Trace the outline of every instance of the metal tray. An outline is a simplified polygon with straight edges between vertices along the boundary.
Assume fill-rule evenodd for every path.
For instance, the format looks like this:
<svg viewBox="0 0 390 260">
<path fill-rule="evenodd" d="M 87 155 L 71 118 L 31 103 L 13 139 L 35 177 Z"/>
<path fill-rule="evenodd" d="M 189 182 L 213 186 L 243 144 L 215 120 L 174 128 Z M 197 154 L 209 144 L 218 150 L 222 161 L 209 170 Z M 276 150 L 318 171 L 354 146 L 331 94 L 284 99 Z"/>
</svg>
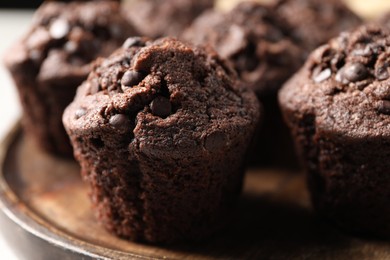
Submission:
<svg viewBox="0 0 390 260">
<path fill-rule="evenodd" d="M 365 240 L 343 234 L 312 214 L 303 175 L 273 170 L 251 170 L 247 173 L 243 195 L 234 214 L 234 220 L 224 231 L 202 242 L 190 244 L 178 244 L 174 246 L 158 246 L 134 243 L 116 237 L 108 233 L 97 223 L 90 206 L 87 187 L 80 179 L 78 165 L 73 161 L 63 160 L 41 153 L 29 139 L 25 137 L 17 125 L 10 133 L 1 146 L 0 203 L 1 212 L 0 217 L 1 232 L 19 257 L 26 259 L 349 259 L 390 259 L 390 243 L 385 241 Z"/>
</svg>

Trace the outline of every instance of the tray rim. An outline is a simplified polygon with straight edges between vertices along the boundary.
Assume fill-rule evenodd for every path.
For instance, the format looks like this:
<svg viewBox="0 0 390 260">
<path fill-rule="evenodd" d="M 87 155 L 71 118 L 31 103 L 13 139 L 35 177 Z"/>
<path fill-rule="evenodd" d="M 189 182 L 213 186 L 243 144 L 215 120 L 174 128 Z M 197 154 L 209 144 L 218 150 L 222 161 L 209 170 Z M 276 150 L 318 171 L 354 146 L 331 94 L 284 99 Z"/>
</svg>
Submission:
<svg viewBox="0 0 390 260">
<path fill-rule="evenodd" d="M 153 256 L 145 256 L 130 252 L 126 252 L 104 247 L 73 237 L 69 234 L 50 224 L 26 205 L 15 193 L 8 184 L 4 176 L 4 165 L 6 161 L 9 147 L 17 140 L 18 136 L 24 134 L 19 119 L 10 129 L 4 138 L 0 142 L 0 209 L 7 218 L 28 233 L 46 242 L 51 245 L 77 254 L 86 256 L 95 259 L 112 259 L 113 256 L 116 259 L 129 259 L 129 257 L 133 259 L 165 259 L 164 255 L 160 258 Z M 5 241 L 8 238 L 4 237 Z"/>
</svg>

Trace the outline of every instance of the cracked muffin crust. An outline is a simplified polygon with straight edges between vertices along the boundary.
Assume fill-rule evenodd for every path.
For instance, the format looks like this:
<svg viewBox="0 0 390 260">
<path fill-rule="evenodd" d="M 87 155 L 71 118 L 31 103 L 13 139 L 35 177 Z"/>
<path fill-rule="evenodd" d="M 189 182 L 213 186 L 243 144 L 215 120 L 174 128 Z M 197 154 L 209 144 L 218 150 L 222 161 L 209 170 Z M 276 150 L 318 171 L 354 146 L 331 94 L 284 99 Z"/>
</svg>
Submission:
<svg viewBox="0 0 390 260">
<path fill-rule="evenodd" d="M 350 33 L 344 33 L 313 52 L 304 66 L 281 90 L 279 98 L 285 119 L 290 128 L 308 172 L 309 184 L 313 203 L 318 212 L 327 217 L 339 225 L 352 231 L 389 237 L 390 233 L 390 211 L 388 207 L 390 192 L 390 175 L 386 173 L 389 167 L 390 145 L 390 33 L 388 28 L 370 25 L 358 29 Z"/>
<path fill-rule="evenodd" d="M 61 118 L 64 109 L 73 99 L 77 88 L 88 75 L 91 61 L 100 56 L 107 56 L 121 45 L 126 38 L 137 33 L 133 29 L 120 14 L 119 3 L 112 1 L 92 1 L 71 3 L 51 2 L 44 3 L 37 11 L 34 16 L 31 28 L 26 35 L 7 52 L 5 62 L 15 81 L 22 104 L 24 116 L 24 126 L 27 133 L 34 137 L 40 147 L 53 154 L 71 156 L 72 150 L 68 138 L 63 127 Z"/>
<path fill-rule="evenodd" d="M 63 121 L 74 147 L 75 156 L 82 166 L 82 175 L 92 188 L 92 200 L 97 210 L 99 218 L 107 229 L 120 236 L 135 240 L 154 242 L 169 242 L 182 239 L 199 239 L 213 232 L 227 221 L 226 214 L 231 210 L 240 192 L 244 170 L 244 158 L 259 119 L 259 104 L 253 92 L 241 85 L 234 72 L 215 55 L 168 38 L 152 41 L 139 38 L 129 38 L 120 49 L 108 58 L 97 61 L 87 81 L 82 84 L 74 101 L 65 111 Z"/>
</svg>

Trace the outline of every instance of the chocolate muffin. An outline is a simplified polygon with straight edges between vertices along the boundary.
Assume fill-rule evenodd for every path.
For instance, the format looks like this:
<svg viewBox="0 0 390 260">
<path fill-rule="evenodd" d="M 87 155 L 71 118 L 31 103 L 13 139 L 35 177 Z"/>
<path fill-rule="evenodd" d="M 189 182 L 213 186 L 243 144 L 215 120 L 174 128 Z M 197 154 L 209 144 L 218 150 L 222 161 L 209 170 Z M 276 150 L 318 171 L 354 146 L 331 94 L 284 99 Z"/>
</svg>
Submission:
<svg viewBox="0 0 390 260">
<path fill-rule="evenodd" d="M 124 14 L 142 35 L 154 38 L 165 36 L 177 36 L 201 13 L 208 8 L 212 8 L 214 4 L 214 0 L 167 0 L 163 1 L 157 0 L 133 0 L 124 5 Z"/>
<path fill-rule="evenodd" d="M 306 167 L 313 204 L 316 210 L 342 227 L 357 232 L 389 237 L 390 233 L 390 208 L 388 207 L 390 195 L 390 176 L 385 173 L 390 166 L 390 100 L 390 29 L 371 26 L 361 27 L 352 33 L 344 33 L 313 52 L 304 66 L 281 90 L 279 98 L 285 119 L 289 126 Z"/>
<path fill-rule="evenodd" d="M 5 59 L 5 63 L 12 75 L 18 89 L 24 112 L 24 126 L 27 133 L 34 137 L 39 145 L 47 152 L 60 155 L 72 155 L 72 150 L 61 121 L 63 110 L 73 99 L 77 88 L 87 76 L 90 70 L 90 62 L 100 56 L 107 56 L 122 44 L 127 37 L 137 33 L 120 14 L 119 4 L 112 1 L 92 1 L 83 3 L 79 2 L 70 3 L 50 2 L 44 3 L 37 11 L 33 19 L 32 26 L 28 33 L 7 52 Z"/>
<path fill-rule="evenodd" d="M 330 39 L 336 36 L 343 31 L 353 29 L 362 23 L 362 20 L 347 7 L 342 1 L 338 0 L 278 0 L 274 7 L 278 16 L 282 18 L 284 22 L 290 25 L 292 34 L 308 54 L 317 47 L 325 43 Z"/>
<path fill-rule="evenodd" d="M 65 111 L 63 121 L 74 147 L 76 159 L 80 162 L 84 179 L 90 184 L 92 199 L 99 218 L 107 229 L 120 236 L 134 240 L 153 242 L 170 242 L 183 239 L 199 239 L 219 229 L 226 221 L 240 192 L 244 170 L 244 158 L 259 118 L 259 105 L 253 92 L 241 85 L 233 71 L 215 55 L 168 38 L 146 42 L 139 38 L 129 38 L 120 49 L 107 59 L 98 60 L 87 80 L 80 86 L 76 98 Z"/>
<path fill-rule="evenodd" d="M 253 2 L 243 2 L 227 13 L 220 13 L 216 11 L 207 11 L 198 18 L 194 22 L 182 35 L 184 40 L 200 45 L 212 46 L 224 58 L 228 59 L 233 64 L 241 79 L 255 91 L 265 110 L 265 117 L 263 127 L 258 136 L 258 142 L 251 156 L 251 163 L 284 167 L 296 166 L 292 142 L 289 138 L 288 130 L 283 124 L 277 101 L 277 92 L 281 86 L 303 63 L 303 58 L 300 48 L 293 42 L 289 36 L 288 30 L 269 7 Z"/>
</svg>

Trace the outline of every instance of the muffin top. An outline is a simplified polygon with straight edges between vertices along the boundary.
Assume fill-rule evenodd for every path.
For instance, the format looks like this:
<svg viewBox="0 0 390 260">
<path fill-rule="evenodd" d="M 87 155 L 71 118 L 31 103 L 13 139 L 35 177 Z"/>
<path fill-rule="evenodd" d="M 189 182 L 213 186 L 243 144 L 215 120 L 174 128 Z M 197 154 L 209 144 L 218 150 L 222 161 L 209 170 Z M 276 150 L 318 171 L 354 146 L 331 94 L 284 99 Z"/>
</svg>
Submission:
<svg viewBox="0 0 390 260">
<path fill-rule="evenodd" d="M 207 45 L 213 47 L 224 58 L 226 58 L 232 62 L 242 80 L 246 82 L 255 91 L 258 96 L 266 95 L 269 93 L 275 93 L 284 81 L 295 72 L 303 62 L 300 49 L 289 39 L 288 31 L 278 19 L 270 8 L 255 2 L 243 2 L 227 13 L 219 13 L 216 11 L 208 11 L 195 20 L 191 27 L 186 30 L 183 35 L 183 39 L 198 45 Z"/>
<path fill-rule="evenodd" d="M 157 0 L 133 0 L 124 6 L 124 14 L 131 22 L 142 35 L 154 38 L 165 36 L 177 36 L 201 13 L 205 10 L 213 7 L 214 1 L 212 0 L 163 0 L 165 1 Z"/>
<path fill-rule="evenodd" d="M 336 135 L 348 136 L 352 138 L 390 136 L 390 32 L 388 28 L 371 25 L 361 27 L 350 33 L 343 33 L 337 38 L 333 39 L 313 52 L 302 69 L 283 87 L 279 95 L 281 104 L 284 108 L 299 114 L 314 115 L 316 119 L 317 131 L 327 131 Z"/>
<path fill-rule="evenodd" d="M 106 59 L 98 59 L 89 77 L 80 87 L 73 103 L 66 109 L 63 119 L 65 127 L 70 135 L 90 135 L 113 132 L 131 137 L 128 143 L 123 143 L 143 150 L 143 153 L 183 152 L 188 150 L 202 152 L 219 150 L 226 145 L 232 144 L 235 137 L 253 132 L 259 117 L 259 105 L 253 92 L 242 85 L 237 79 L 236 75 L 217 55 L 208 53 L 201 49 L 195 48 L 170 38 L 164 38 L 153 42 L 138 38 L 129 38 L 122 47 Z M 109 146 L 111 141 L 104 144 Z"/>
<path fill-rule="evenodd" d="M 13 46 L 6 58 L 6 63 L 11 69 L 21 64 L 25 64 L 29 63 L 36 71 L 38 77 L 37 81 L 55 81 L 71 77 L 86 78 L 90 69 L 89 63 L 97 57 L 102 56 L 106 56 L 119 47 L 124 40 L 131 35 L 137 34 L 136 32 L 120 14 L 119 3 L 112 1 L 96 1 L 64 3 L 63 2 L 45 2 L 37 11 L 34 15 L 31 28 L 22 40 Z"/>
<path fill-rule="evenodd" d="M 278 0 L 274 7 L 278 16 L 280 16 L 285 22 L 291 26 L 291 31 L 294 38 L 300 42 L 303 48 L 305 48 L 307 54 L 312 50 L 325 43 L 330 39 L 337 36 L 342 31 L 353 29 L 362 23 L 361 19 L 350 10 L 342 1 L 338 0 Z"/>
</svg>

